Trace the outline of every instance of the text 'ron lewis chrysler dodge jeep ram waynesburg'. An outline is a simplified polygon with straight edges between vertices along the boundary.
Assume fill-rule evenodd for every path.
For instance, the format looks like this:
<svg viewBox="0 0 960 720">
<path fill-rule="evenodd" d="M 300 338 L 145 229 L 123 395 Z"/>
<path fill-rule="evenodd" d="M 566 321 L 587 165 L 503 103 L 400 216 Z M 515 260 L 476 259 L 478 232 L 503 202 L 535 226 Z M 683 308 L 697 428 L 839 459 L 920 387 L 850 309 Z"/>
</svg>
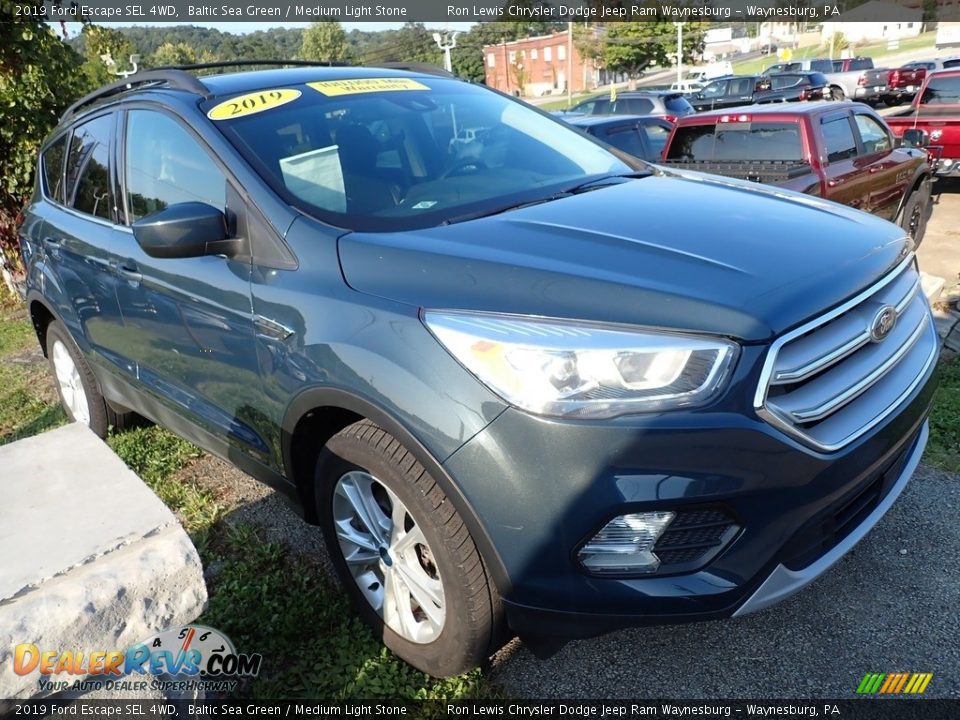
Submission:
<svg viewBox="0 0 960 720">
<path fill-rule="evenodd" d="M 564 123 L 497 92 L 425 70 L 300 67 L 197 78 L 181 70 L 145 72 L 75 103 L 41 149 L 37 189 L 21 228 L 31 316 L 69 415 L 101 434 L 136 413 L 158 422 L 291 496 L 325 535 L 333 561 L 359 613 L 394 652 L 430 674 L 448 675 L 474 667 L 513 632 L 544 649 L 548 640 L 596 634 L 624 626 L 739 616 L 766 607 L 804 586 L 831 566 L 873 527 L 902 491 L 923 452 L 938 343 L 904 229 L 865 213 L 779 188 L 652 166 L 608 149 Z"/>
</svg>

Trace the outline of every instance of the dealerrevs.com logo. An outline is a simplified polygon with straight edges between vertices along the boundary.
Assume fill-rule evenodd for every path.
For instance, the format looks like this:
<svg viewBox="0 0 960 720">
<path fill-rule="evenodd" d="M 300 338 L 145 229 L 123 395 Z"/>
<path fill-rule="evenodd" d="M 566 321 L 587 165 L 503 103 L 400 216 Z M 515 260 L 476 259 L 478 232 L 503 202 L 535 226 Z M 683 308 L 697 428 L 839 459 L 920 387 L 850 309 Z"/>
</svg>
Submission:
<svg viewBox="0 0 960 720">
<path fill-rule="evenodd" d="M 118 690 L 141 691 L 148 689 L 187 692 L 201 689 L 207 692 L 225 692 L 234 690 L 240 678 L 258 676 L 262 662 L 262 655 L 237 653 L 231 640 L 216 629 L 199 625 L 188 625 L 167 630 L 123 650 L 79 649 L 43 649 L 32 643 L 18 644 L 13 652 L 14 671 L 21 676 L 37 672 L 39 688 L 44 691 L 55 692 L 66 690 Z"/>
</svg>

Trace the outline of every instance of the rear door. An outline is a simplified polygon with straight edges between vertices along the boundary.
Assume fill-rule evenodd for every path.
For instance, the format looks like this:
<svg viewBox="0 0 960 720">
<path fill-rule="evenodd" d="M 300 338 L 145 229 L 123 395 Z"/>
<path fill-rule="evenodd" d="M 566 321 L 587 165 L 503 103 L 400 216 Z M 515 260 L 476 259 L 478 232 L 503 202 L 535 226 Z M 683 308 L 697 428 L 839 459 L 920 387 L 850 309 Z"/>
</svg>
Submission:
<svg viewBox="0 0 960 720">
<path fill-rule="evenodd" d="M 733 107 L 753 103 L 754 90 L 756 82 L 754 78 L 750 77 L 744 77 L 740 78 L 732 78 L 729 82 L 725 96 L 714 107 L 718 108 Z"/>
<path fill-rule="evenodd" d="M 893 220 L 899 208 L 900 200 L 906 191 L 910 176 L 907 166 L 902 162 L 895 151 L 891 134 L 885 126 L 871 114 L 863 111 L 854 111 L 854 120 L 858 138 L 858 163 L 865 167 L 867 173 L 868 195 L 865 210 L 889 220 Z"/>
<path fill-rule="evenodd" d="M 853 122 L 850 112 L 846 110 L 821 115 L 819 131 L 822 140 L 821 159 L 825 179 L 824 198 L 866 211 L 869 206 L 870 181 L 866 165 L 858 156 L 859 150 Z"/>
<path fill-rule="evenodd" d="M 719 80 L 710 83 L 697 95 L 692 104 L 698 110 L 708 110 L 723 106 L 716 104 L 722 103 L 727 94 L 727 90 L 730 80 Z"/>
<path fill-rule="evenodd" d="M 84 121 L 56 141 L 43 155 L 44 191 L 48 201 L 44 205 L 38 248 L 44 255 L 44 296 L 57 303 L 56 311 L 86 354 L 98 376 L 104 367 L 119 373 L 125 366 L 124 359 L 116 353 L 117 333 L 122 323 L 114 289 L 114 280 L 109 264 L 109 252 L 118 232 L 114 173 L 111 160 L 116 115 L 108 112 Z"/>
</svg>

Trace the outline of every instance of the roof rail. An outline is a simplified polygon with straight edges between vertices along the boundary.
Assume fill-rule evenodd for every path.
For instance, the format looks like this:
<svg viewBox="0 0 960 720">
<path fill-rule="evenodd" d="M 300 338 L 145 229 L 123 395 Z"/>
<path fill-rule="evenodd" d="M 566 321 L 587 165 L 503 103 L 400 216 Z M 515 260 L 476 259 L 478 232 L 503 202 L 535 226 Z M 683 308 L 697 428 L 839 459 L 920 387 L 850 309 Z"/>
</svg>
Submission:
<svg viewBox="0 0 960 720">
<path fill-rule="evenodd" d="M 434 64 L 423 62 L 385 62 L 374 65 L 374 67 L 379 67 L 387 69 L 394 69 L 452 78 L 456 77 L 456 75 Z"/>
<path fill-rule="evenodd" d="M 321 67 L 346 66 L 347 63 L 336 61 L 277 60 L 236 60 L 234 61 L 219 61 L 170 66 L 166 66 L 157 69 L 186 71 L 253 66 L 276 66 L 280 65 L 310 67 Z"/>
<path fill-rule="evenodd" d="M 168 68 L 143 71 L 100 88 L 84 96 L 68 107 L 62 116 L 61 120 L 71 117 L 84 107 L 91 104 L 100 99 L 106 98 L 126 91 L 138 86 L 150 84 L 164 84 L 173 89 L 183 90 L 203 96 L 209 95 L 209 89 L 195 76 L 177 69 Z"/>
</svg>

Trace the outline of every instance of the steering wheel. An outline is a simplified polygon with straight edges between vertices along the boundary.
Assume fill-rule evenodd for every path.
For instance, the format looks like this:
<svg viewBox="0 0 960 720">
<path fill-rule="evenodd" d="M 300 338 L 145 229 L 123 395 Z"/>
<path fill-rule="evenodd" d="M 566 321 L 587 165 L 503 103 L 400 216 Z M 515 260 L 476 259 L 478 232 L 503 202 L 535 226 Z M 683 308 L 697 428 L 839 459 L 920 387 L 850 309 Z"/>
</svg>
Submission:
<svg viewBox="0 0 960 720">
<path fill-rule="evenodd" d="M 487 169 L 487 165 L 482 161 L 478 159 L 468 159 L 458 161 L 441 175 L 439 179 L 446 179 L 452 177 L 480 172 L 482 170 Z"/>
</svg>

